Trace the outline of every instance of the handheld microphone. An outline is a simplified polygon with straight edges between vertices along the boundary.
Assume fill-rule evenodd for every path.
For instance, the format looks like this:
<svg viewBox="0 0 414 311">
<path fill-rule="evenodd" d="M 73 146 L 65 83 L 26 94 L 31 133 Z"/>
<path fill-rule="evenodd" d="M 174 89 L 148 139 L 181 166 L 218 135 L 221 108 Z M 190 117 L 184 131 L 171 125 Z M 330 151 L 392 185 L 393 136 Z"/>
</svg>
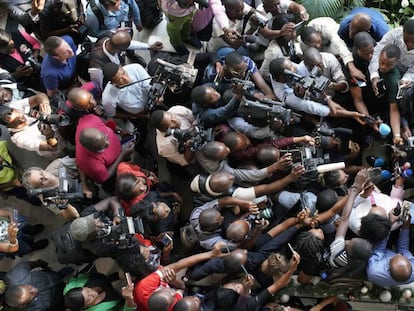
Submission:
<svg viewBox="0 0 414 311">
<path fill-rule="evenodd" d="M 390 134 L 391 130 L 390 126 L 384 123 L 381 123 L 379 127 L 379 132 L 381 136 L 388 136 Z"/>
</svg>

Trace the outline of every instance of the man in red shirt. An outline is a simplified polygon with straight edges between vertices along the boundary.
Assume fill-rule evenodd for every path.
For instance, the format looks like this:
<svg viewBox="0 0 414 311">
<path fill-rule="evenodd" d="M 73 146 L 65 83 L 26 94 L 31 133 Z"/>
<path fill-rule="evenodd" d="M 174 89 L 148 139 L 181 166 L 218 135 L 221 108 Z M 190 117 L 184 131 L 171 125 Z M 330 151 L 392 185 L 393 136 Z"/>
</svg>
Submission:
<svg viewBox="0 0 414 311">
<path fill-rule="evenodd" d="M 134 147 L 134 143 L 130 142 L 122 146 L 121 145 L 119 137 L 115 134 L 113 130 L 104 123 L 101 118 L 93 114 L 89 114 L 80 118 L 78 124 L 76 132 L 76 159 L 79 169 L 95 182 L 100 184 L 109 183 L 110 178 L 115 177 L 118 164 L 125 158 L 132 153 Z M 112 183 L 111 188 L 114 188 Z"/>
</svg>

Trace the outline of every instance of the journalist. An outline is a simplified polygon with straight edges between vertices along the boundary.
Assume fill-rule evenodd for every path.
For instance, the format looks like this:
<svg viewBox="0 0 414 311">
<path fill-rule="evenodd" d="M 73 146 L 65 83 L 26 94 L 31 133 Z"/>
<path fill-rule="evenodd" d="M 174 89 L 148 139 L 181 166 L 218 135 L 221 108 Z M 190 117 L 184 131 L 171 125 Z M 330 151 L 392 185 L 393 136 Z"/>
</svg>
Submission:
<svg viewBox="0 0 414 311">
<path fill-rule="evenodd" d="M 309 114 L 324 117 L 328 116 L 337 117 L 345 117 L 358 119 L 364 115 L 354 111 L 348 111 L 332 100 L 331 96 L 322 94 L 322 99 L 326 104 L 326 105 L 319 102 L 298 97 L 296 94 L 303 96 L 303 92 L 305 91 L 301 85 L 296 84 L 294 89 L 292 86 L 291 79 L 292 74 L 287 72 L 296 72 L 296 64 L 285 58 L 278 58 L 271 61 L 270 66 L 269 65 L 270 70 L 272 86 L 275 93 L 278 98 L 285 98 L 285 104 L 289 107 L 298 111 L 305 112 Z"/>
<path fill-rule="evenodd" d="M 58 157 L 65 147 L 65 143 L 58 133 L 54 131 L 54 126 L 38 120 L 23 113 L 22 111 L 8 107 L 3 105 L 4 106 L 0 106 L 0 123 L 7 126 L 8 129 L 11 134 L 11 141 L 19 148 L 34 152 L 41 156 L 53 159 Z"/>
<path fill-rule="evenodd" d="M 38 41 L 23 30 L 14 30 L 9 33 L 7 31 L 0 29 L 0 66 L 4 69 L 11 73 L 13 77 L 17 82 L 22 83 L 28 88 L 32 88 L 38 91 L 44 91 L 45 89 L 40 78 L 41 63 L 42 59 L 39 54 L 41 49 L 40 42 Z"/>
<path fill-rule="evenodd" d="M 183 106 L 176 105 L 166 111 L 158 110 L 152 113 L 150 119 L 150 124 L 156 128 L 156 142 L 159 155 L 165 158 L 170 162 L 183 166 L 187 166 L 193 162 L 194 152 L 191 148 L 190 144 L 186 144 L 186 142 L 180 142 L 178 140 L 174 135 L 166 135 L 167 129 L 172 129 L 187 130 L 196 125 L 196 120 L 191 110 Z M 184 143 L 184 149 L 181 153 L 179 150 L 179 143 Z"/>
<path fill-rule="evenodd" d="M 73 158 L 66 157 L 64 158 L 57 159 L 48 165 L 45 170 L 37 167 L 31 167 L 24 172 L 22 176 L 22 185 L 29 191 L 39 192 L 38 196 L 41 200 L 44 206 L 55 215 L 59 215 L 67 219 L 71 219 L 79 217 L 79 213 L 73 205 L 66 200 L 64 200 L 57 198 L 49 199 L 46 195 L 42 195 L 42 189 L 48 190 L 51 189 L 59 189 L 60 185 L 59 178 L 59 168 L 65 168 L 66 174 L 69 180 L 76 180 L 80 176 Z M 83 191 L 88 198 L 92 195 L 87 188 L 85 181 L 81 184 L 84 185 Z"/>
</svg>

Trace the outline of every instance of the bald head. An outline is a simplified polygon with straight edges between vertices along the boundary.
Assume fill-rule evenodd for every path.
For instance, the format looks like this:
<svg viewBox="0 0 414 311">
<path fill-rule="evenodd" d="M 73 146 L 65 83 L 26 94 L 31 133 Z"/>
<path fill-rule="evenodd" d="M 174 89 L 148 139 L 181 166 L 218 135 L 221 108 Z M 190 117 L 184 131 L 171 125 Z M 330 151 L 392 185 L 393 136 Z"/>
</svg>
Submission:
<svg viewBox="0 0 414 311">
<path fill-rule="evenodd" d="M 226 159 L 230 151 L 228 147 L 223 143 L 216 141 L 206 143 L 202 148 L 201 151 L 203 155 L 207 158 L 212 160 L 219 161 Z"/>
<path fill-rule="evenodd" d="M 74 108 L 78 109 L 79 110 L 87 110 L 89 107 L 91 103 L 92 94 L 86 90 L 78 87 L 75 87 L 70 90 L 68 94 L 68 99 Z"/>
<path fill-rule="evenodd" d="M 230 274 L 240 272 L 241 268 L 241 265 L 245 265 L 247 261 L 247 250 L 245 249 L 237 249 L 233 251 L 232 251 L 230 255 L 223 258 L 223 265 L 225 269 L 224 271 L 225 271 Z"/>
<path fill-rule="evenodd" d="M 390 274 L 393 279 L 398 282 L 406 282 L 410 277 L 412 273 L 412 266 L 408 258 L 400 254 L 396 254 L 396 255 L 392 257 L 389 263 L 389 268 Z"/>
<path fill-rule="evenodd" d="M 370 32 L 371 26 L 371 17 L 368 15 L 364 13 L 357 13 L 353 18 L 349 26 L 349 36 L 352 40 L 356 34 L 363 31 L 368 32 Z"/>
<path fill-rule="evenodd" d="M 216 174 L 212 174 L 209 183 L 210 188 L 215 192 L 220 193 L 222 193 L 226 191 L 231 187 L 233 186 L 234 180 L 234 176 L 228 173 L 214 173 Z"/>
<path fill-rule="evenodd" d="M 110 45 L 115 49 L 121 50 L 122 51 L 127 49 L 130 44 L 132 38 L 131 37 L 128 31 L 118 31 L 112 35 L 109 41 Z"/>
<path fill-rule="evenodd" d="M 239 243 L 243 241 L 248 233 L 250 229 L 248 222 L 244 220 L 236 220 L 229 225 L 226 231 L 226 238 L 236 243 Z"/>
<path fill-rule="evenodd" d="M 249 139 L 245 134 L 232 131 L 234 132 L 230 132 L 224 136 L 223 141 L 224 144 L 233 152 L 244 150 L 251 144 Z"/>
<path fill-rule="evenodd" d="M 98 152 L 105 149 L 109 144 L 107 135 L 95 128 L 86 128 L 81 131 L 79 138 L 79 141 L 82 146 L 89 150 L 94 152 Z"/>
<path fill-rule="evenodd" d="M 214 208 L 209 208 L 209 209 L 202 211 L 199 216 L 199 221 L 200 227 L 202 231 L 211 232 L 219 228 L 223 220 L 223 217 L 219 211 Z"/>
<path fill-rule="evenodd" d="M 257 159 L 260 163 L 261 164 L 265 166 L 268 166 L 279 160 L 280 154 L 279 149 L 273 146 L 269 145 L 268 146 L 264 146 L 259 149 L 257 153 Z"/>
</svg>

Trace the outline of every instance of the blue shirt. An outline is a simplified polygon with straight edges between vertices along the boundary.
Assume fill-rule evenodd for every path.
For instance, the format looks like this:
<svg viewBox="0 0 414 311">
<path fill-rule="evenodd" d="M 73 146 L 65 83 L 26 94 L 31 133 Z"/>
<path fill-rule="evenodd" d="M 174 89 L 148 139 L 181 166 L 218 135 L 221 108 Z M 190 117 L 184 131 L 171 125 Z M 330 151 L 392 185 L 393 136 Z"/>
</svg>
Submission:
<svg viewBox="0 0 414 311">
<path fill-rule="evenodd" d="M 141 24 L 140 12 L 138 6 L 134 0 L 121 0 L 120 7 L 118 11 L 109 11 L 97 0 L 90 0 L 95 2 L 98 8 L 101 12 L 103 16 L 103 24 L 100 24 L 98 19 L 92 10 L 90 4 L 87 8 L 86 13 L 86 24 L 89 28 L 89 35 L 97 37 L 100 37 L 104 34 L 109 31 L 115 32 L 115 30 L 119 27 L 121 22 L 129 21 L 129 14 L 131 9 L 132 20 L 136 26 Z"/>
<path fill-rule="evenodd" d="M 382 38 L 390 29 L 387 23 L 384 18 L 380 12 L 374 9 L 364 7 L 360 7 L 352 10 L 349 15 L 348 15 L 341 21 L 339 29 L 338 34 L 342 40 L 344 40 L 348 47 L 352 47 L 353 43 L 353 39 L 349 38 L 349 27 L 352 20 L 355 15 L 359 13 L 363 13 L 369 15 L 371 18 L 371 28 L 369 33 L 373 37 L 376 42 L 379 42 Z"/>
<path fill-rule="evenodd" d="M 45 86 L 46 90 L 61 90 L 65 89 L 70 86 L 73 82 L 76 74 L 76 52 L 77 48 L 72 38 L 66 35 L 61 38 L 66 41 L 73 50 L 74 54 L 71 58 L 67 59 L 65 63 L 62 62 L 54 58 L 48 54 L 46 54 L 42 63 L 41 72 L 41 77 Z"/>
<path fill-rule="evenodd" d="M 195 102 L 192 103 L 192 110 L 193 114 L 199 118 L 199 123 L 207 128 L 212 127 L 227 120 L 229 118 L 234 116 L 238 108 L 240 101 L 234 97 L 225 105 L 221 107 L 219 103 L 217 106 L 203 107 L 202 105 Z"/>
<path fill-rule="evenodd" d="M 410 277 L 407 281 L 403 282 L 398 282 L 393 279 L 390 274 L 389 269 L 389 260 L 398 253 L 403 255 L 408 258 L 408 259 L 414 267 L 414 257 L 409 250 L 409 229 L 402 228 L 399 234 L 399 238 L 397 244 L 397 250 L 396 252 L 390 249 L 385 248 L 388 241 L 388 237 L 381 242 L 376 244 L 374 247 L 373 252 L 368 262 L 367 273 L 368 280 L 373 283 L 382 287 L 387 286 L 393 286 L 411 283 L 414 281 L 414 268 Z"/>
<path fill-rule="evenodd" d="M 206 83 L 214 81 L 217 75 L 217 73 L 216 68 L 214 64 L 211 64 L 206 67 L 204 74 L 203 80 L 202 84 Z M 230 89 L 232 84 L 231 79 L 228 79 L 224 77 L 221 81 L 214 83 L 214 87 L 218 92 L 222 93 L 228 89 Z M 247 56 L 243 56 L 244 60 L 244 61 L 247 65 L 246 71 L 245 72 L 249 74 L 250 77 L 255 73 L 258 71 L 257 65 L 256 64 L 251 58 Z M 225 62 L 223 59 L 222 63 L 224 66 Z"/>
</svg>

